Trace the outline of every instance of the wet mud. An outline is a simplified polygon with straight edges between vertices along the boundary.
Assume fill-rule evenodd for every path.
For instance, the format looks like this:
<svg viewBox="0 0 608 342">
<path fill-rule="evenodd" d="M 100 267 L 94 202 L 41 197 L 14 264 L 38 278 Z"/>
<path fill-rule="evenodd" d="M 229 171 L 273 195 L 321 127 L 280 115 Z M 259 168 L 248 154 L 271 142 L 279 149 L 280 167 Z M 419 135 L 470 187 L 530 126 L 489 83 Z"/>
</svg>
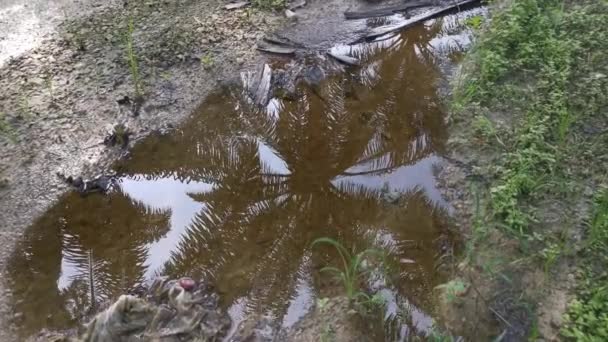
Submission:
<svg viewBox="0 0 608 342">
<path fill-rule="evenodd" d="M 440 163 L 447 137 L 445 113 L 440 101 L 445 77 L 469 43 L 469 34 L 463 24 L 465 18 L 479 13 L 475 10 L 425 22 L 401 33 L 380 37 L 366 44 L 337 46 L 335 50 L 361 61 L 361 67 L 344 66 L 337 61 L 321 59 L 321 76 L 311 83 L 304 77 L 295 79 L 294 89 L 281 89 L 276 83 L 266 107 L 259 108 L 240 87 L 226 86 L 209 95 L 192 117 L 170 133 L 154 133 L 133 147 L 128 156 L 115 163 L 116 186 L 106 194 L 67 193 L 27 230 L 8 263 L 7 282 L 12 291 L 13 320 L 21 337 L 29 336 L 44 328 L 59 330 L 73 328 L 87 319 L 102 304 L 149 281 L 158 275 L 188 276 L 213 282 L 233 322 L 233 330 L 252 316 L 265 315 L 282 328 L 292 327 L 314 308 L 316 299 L 341 293 L 340 285 L 318 270 L 338 259 L 327 250 L 310 248 L 311 242 L 318 237 L 332 237 L 350 248 L 379 248 L 388 252 L 391 273 L 367 280 L 367 288 L 386 298 L 387 340 L 404 340 L 413 335 L 425 335 L 433 325 L 433 288 L 444 280 L 440 268 L 441 256 L 453 252 L 446 219 L 451 207 L 442 198 L 434 176 L 434 166 Z M 269 64 L 275 72 L 291 68 L 283 59 Z"/>
</svg>

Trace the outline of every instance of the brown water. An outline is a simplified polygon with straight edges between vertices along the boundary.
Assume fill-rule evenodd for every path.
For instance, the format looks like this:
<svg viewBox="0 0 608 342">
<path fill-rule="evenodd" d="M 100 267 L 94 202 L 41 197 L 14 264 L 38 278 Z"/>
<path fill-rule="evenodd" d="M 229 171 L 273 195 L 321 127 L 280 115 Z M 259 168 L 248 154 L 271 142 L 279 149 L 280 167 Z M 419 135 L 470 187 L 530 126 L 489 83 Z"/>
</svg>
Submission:
<svg viewBox="0 0 608 342">
<path fill-rule="evenodd" d="M 237 88 L 223 89 L 207 99 L 189 121 L 169 135 L 155 134 L 135 146 L 130 157 L 114 166 L 121 175 L 118 189 L 106 195 L 67 194 L 29 229 L 8 268 L 15 310 L 24 314 L 17 322 L 25 336 L 44 328 L 59 329 L 73 327 L 88 314 L 93 300 L 88 280 L 92 279 L 95 303 L 106 301 L 158 275 L 204 277 L 214 281 L 224 303 L 236 323 L 254 314 L 266 313 L 286 327 L 294 324 L 313 307 L 316 297 L 341 293 L 339 288 L 318 270 L 329 262 L 320 249 L 310 249 L 311 242 L 318 237 L 333 237 L 348 247 L 377 247 L 388 251 L 392 271 L 383 279 L 369 279 L 369 288 L 381 292 L 388 302 L 387 318 L 406 309 L 410 317 L 394 335 L 423 334 L 432 325 L 432 289 L 442 280 L 436 269 L 438 257 L 445 252 L 447 237 L 445 221 L 448 208 L 435 185 L 433 170 L 446 140 L 446 128 L 438 90 L 446 70 L 453 64 L 469 41 L 460 23 L 475 11 L 430 22 L 372 44 L 338 48 L 364 59 L 364 65 L 328 77 L 318 86 L 298 85 L 296 95 L 284 99 L 274 98 L 265 110 L 253 110 Z"/>
</svg>

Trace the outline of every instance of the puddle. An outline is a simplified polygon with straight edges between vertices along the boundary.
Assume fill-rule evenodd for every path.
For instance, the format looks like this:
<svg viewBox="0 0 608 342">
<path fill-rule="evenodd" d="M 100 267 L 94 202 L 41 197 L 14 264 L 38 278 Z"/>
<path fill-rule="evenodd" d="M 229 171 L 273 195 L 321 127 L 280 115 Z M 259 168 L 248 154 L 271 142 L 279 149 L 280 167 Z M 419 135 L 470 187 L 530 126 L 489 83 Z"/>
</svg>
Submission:
<svg viewBox="0 0 608 342">
<path fill-rule="evenodd" d="M 43 328 L 60 329 L 73 327 L 88 314 L 93 300 L 98 304 L 147 282 L 156 275 L 204 277 L 213 280 L 235 324 L 253 315 L 267 314 L 285 327 L 292 326 L 312 308 L 317 297 L 342 293 L 319 269 L 327 262 L 318 250 L 311 250 L 310 243 L 318 237 L 333 237 L 349 247 L 386 249 L 394 265 L 389 282 L 370 279 L 369 287 L 381 292 L 387 301 L 387 318 L 395 318 L 405 310 L 409 319 L 397 322 L 390 340 L 405 340 L 408 335 L 424 334 L 432 324 L 432 290 L 442 279 L 435 270 L 446 241 L 445 213 L 448 209 L 435 184 L 432 167 L 438 162 L 447 134 L 439 96 L 444 73 L 459 58 L 469 38 L 460 24 L 465 17 L 480 13 L 476 10 L 427 22 L 397 35 L 381 37 L 374 43 L 336 48 L 364 61 L 363 66 L 325 79 L 319 86 L 298 85 L 295 98 L 273 98 L 266 110 L 251 110 L 237 89 L 224 89 L 209 97 L 190 120 L 169 135 L 153 135 L 133 148 L 130 157 L 114 166 L 121 175 L 118 188 L 107 196 L 70 193 L 65 196 L 29 229 L 10 263 L 8 276 L 16 312 L 22 313 L 16 321 L 25 337 Z"/>
</svg>

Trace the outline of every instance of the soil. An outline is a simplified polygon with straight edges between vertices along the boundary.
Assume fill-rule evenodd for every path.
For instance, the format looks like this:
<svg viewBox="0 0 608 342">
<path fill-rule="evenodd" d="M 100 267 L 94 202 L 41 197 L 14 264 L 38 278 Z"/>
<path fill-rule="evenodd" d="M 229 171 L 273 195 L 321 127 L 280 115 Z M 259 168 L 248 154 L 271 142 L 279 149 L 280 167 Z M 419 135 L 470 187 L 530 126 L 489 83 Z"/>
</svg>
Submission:
<svg viewBox="0 0 608 342">
<path fill-rule="evenodd" d="M 103 144 L 104 139 L 119 123 L 132 132 L 129 147 L 153 131 L 168 130 L 188 116 L 217 84 L 236 81 L 239 71 L 254 68 L 268 58 L 255 50 L 256 43 L 268 32 L 275 31 L 304 44 L 310 52 L 321 51 L 340 41 L 349 42 L 366 26 L 363 21 L 347 22 L 342 18 L 345 10 L 369 8 L 378 4 L 352 1 L 310 1 L 305 7 L 295 10 L 296 16 L 287 19 L 282 12 L 262 11 L 245 8 L 228 11 L 222 7 L 227 3 L 219 0 L 199 1 L 107 1 L 102 4 L 88 0 L 77 2 L 60 0 L 27 2 L 9 0 L 0 5 L 0 148 L 0 223 L 0 244 L 4 246 L 0 251 L 0 270 L 4 271 L 7 259 L 24 230 L 70 187 L 56 173 L 88 178 L 104 173 L 112 162 L 129 153 L 129 148 L 108 147 Z M 19 318 L 6 303 L 12 295 L 0 281 L 0 340 L 9 340 L 13 336 L 11 322 Z M 130 19 L 134 26 L 132 38 L 144 95 L 139 106 L 125 48 Z"/>
</svg>

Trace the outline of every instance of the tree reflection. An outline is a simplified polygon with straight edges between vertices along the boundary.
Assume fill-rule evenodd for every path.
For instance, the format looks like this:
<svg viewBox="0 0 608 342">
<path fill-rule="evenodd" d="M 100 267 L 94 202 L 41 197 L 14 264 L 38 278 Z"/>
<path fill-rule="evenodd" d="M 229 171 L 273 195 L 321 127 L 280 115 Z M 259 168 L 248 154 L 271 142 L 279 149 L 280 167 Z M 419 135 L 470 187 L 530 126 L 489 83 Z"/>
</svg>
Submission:
<svg viewBox="0 0 608 342">
<path fill-rule="evenodd" d="M 171 160 L 172 168 L 163 172 L 195 171 L 187 176 L 211 181 L 215 186 L 213 191 L 192 198 L 207 204 L 205 208 L 195 219 L 165 267 L 164 272 L 175 275 L 190 275 L 214 278 L 230 301 L 246 295 L 251 305 L 273 303 L 281 316 L 285 311 L 285 305 L 296 283 L 297 271 L 309 251 L 310 241 L 321 236 L 333 236 L 348 245 L 363 245 L 365 238 L 358 229 L 374 230 L 386 224 L 386 207 L 382 199 L 384 188 L 403 191 L 416 189 L 394 186 L 386 176 L 430 156 L 440 148 L 444 139 L 443 123 L 435 88 L 438 73 L 427 41 L 438 32 L 437 25 L 415 30 L 397 42 L 398 47 L 387 53 L 374 56 L 382 84 L 380 89 L 370 93 L 358 74 L 331 77 L 314 90 L 303 84 L 299 86 L 300 98 L 294 101 L 273 100 L 272 109 L 265 111 L 254 110 L 243 101 L 236 101 L 235 109 L 225 108 L 212 124 L 196 127 L 196 133 L 186 128 L 182 136 L 186 139 L 196 136 L 196 154 L 193 147 L 180 150 L 190 152 Z M 390 229 L 403 235 L 403 225 L 392 221 Z M 410 201 L 427 205 L 432 201 L 413 195 Z M 234 104 L 236 100 L 230 95 L 222 95 L 223 99 L 215 102 Z M 436 228 L 430 225 L 427 232 L 429 241 L 436 237 Z M 217 137 L 210 127 L 217 133 L 217 127 L 228 134 Z M 425 272 L 432 272 L 432 265 L 427 264 Z"/>
<path fill-rule="evenodd" d="M 147 255 L 146 245 L 158 239 L 168 232 L 168 212 L 152 212 L 133 202 L 123 194 L 117 193 L 108 198 L 100 195 L 94 195 L 83 198 L 79 194 L 72 193 L 67 195 L 32 227 L 10 262 L 9 269 L 10 278 L 16 297 L 23 300 L 15 304 L 16 310 L 24 313 L 23 332 L 30 333 L 44 325 L 66 328 L 72 321 L 82 319 L 95 306 L 129 289 L 132 285 L 141 283 L 144 279 Z"/>
<path fill-rule="evenodd" d="M 161 179 L 177 179 L 184 183 L 204 183 L 209 189 L 198 193 L 182 190 L 202 207 L 193 218 L 161 269 L 156 271 L 174 276 L 184 275 L 214 279 L 227 303 L 243 297 L 253 309 L 270 308 L 277 317 L 282 317 L 306 263 L 314 267 L 319 261 L 311 257 L 310 242 L 319 237 L 328 236 L 341 241 L 347 246 L 365 246 L 381 235 L 391 243 L 391 251 L 398 260 L 416 259 L 416 270 L 408 262 L 401 265 L 402 280 L 409 285 L 399 287 L 405 293 L 422 293 L 428 290 L 433 271 L 433 249 L 428 246 L 417 251 L 403 241 L 420 240 L 428 244 L 437 236 L 435 199 L 429 197 L 416 181 L 411 181 L 406 177 L 417 172 L 414 166 L 442 148 L 446 135 L 435 87 L 439 73 L 433 49 L 429 42 L 441 30 L 441 22 L 432 25 L 416 27 L 403 34 L 352 50 L 365 58 L 366 66 L 351 73 L 330 77 L 313 89 L 305 84 L 298 85 L 299 97 L 295 100 L 274 99 L 266 110 L 253 109 L 240 95 L 227 91 L 211 97 L 201 107 L 202 114 L 174 134 L 152 137 L 133 149 L 131 158 L 117 165 L 121 172 L 150 180 L 152 186 Z M 101 300 L 109 298 L 144 280 L 149 273 L 150 245 L 169 234 L 173 209 L 146 205 L 123 188 L 109 197 L 69 195 L 37 224 L 41 229 L 25 240 L 27 247 L 12 262 L 11 280 L 21 289 L 20 298 L 49 298 L 44 310 L 31 316 L 31 323 L 44 321 L 49 307 L 62 309 L 62 318 L 74 319 L 91 305 L 91 291 Z M 403 205 L 408 209 L 387 206 L 386 197 L 395 192 L 406 193 Z M 45 246 L 38 240 L 42 235 L 53 245 Z M 69 275 L 60 273 L 72 267 Z"/>
</svg>

